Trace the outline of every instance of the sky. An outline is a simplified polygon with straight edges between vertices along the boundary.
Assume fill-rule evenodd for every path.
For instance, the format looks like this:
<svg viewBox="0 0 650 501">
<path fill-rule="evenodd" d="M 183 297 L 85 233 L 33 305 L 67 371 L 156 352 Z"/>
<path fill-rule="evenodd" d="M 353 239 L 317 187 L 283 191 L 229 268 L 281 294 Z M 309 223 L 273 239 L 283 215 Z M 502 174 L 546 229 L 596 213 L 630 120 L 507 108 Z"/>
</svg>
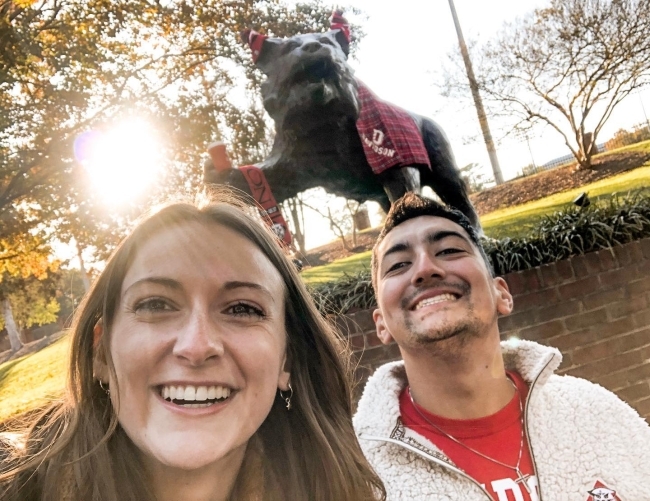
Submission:
<svg viewBox="0 0 650 501">
<path fill-rule="evenodd" d="M 481 137 L 475 109 L 469 100 L 463 105 L 442 97 L 436 83 L 440 81 L 441 69 L 448 61 L 448 55 L 457 49 L 458 41 L 451 14 L 448 0 L 402 0 L 398 2 L 383 0 L 349 0 L 346 4 L 360 9 L 364 14 L 359 18 L 346 12 L 348 19 L 362 25 L 366 34 L 360 41 L 354 58 L 349 61 L 358 76 L 381 98 L 408 110 L 433 119 L 443 128 L 449 139 L 459 168 L 470 163 L 477 163 L 484 174 L 491 177 L 492 173 L 486 149 Z M 485 42 L 497 34 L 505 22 L 511 22 L 536 8 L 548 5 L 551 0 L 455 0 L 456 9 L 466 41 Z M 497 153 L 505 180 L 518 176 L 523 166 L 533 163 L 540 165 L 560 156 L 570 153 L 558 134 L 548 128 L 531 136 L 529 142 L 510 139 L 497 143 Z M 620 128 L 626 128 L 647 121 L 646 113 L 650 113 L 650 88 L 644 92 L 630 96 L 614 113 L 598 138 L 604 142 Z M 336 238 L 330 230 L 328 221 L 307 209 L 306 245 L 308 249 L 330 242 Z M 316 191 L 310 203 L 318 205 L 343 206 L 343 198 L 332 202 Z M 369 203 L 372 225 L 379 224 L 381 215 L 377 204 Z M 498 140 L 500 133 L 492 121 L 492 135 Z M 71 258 L 75 253 L 60 251 L 61 258 Z M 467 137 L 475 137 L 469 143 Z"/>
<path fill-rule="evenodd" d="M 436 84 L 439 80 L 440 68 L 448 62 L 448 54 L 459 47 L 448 0 L 402 0 L 398 2 L 383 0 L 352 0 L 345 4 L 360 8 L 368 19 L 358 19 L 363 26 L 366 36 L 360 41 L 356 56 L 349 61 L 358 76 L 381 98 L 413 112 L 432 118 L 444 129 L 450 141 L 459 168 L 475 161 L 479 164 L 483 172 L 491 177 L 492 171 L 485 146 L 480 137 L 480 130 L 474 106 L 461 107 L 441 96 Z M 499 32 L 505 22 L 513 21 L 536 8 L 548 5 L 550 0 L 455 0 L 455 6 L 466 42 L 474 41 L 485 42 Z M 560 136 L 549 129 L 531 137 L 529 142 L 509 140 L 497 145 L 497 154 L 505 180 L 518 176 L 523 166 L 533 163 L 540 165 L 553 159 L 570 153 Z M 643 108 L 650 114 L 650 89 L 643 93 L 630 96 L 614 113 L 599 137 L 599 142 L 609 139 L 616 130 L 646 121 Z M 307 248 L 313 247 L 331 241 L 332 237 L 326 222 L 314 216 L 307 235 Z M 374 224 L 380 220 L 374 204 L 370 211 Z M 470 144 L 464 144 L 467 136 L 476 136 L 478 140 Z M 493 126 L 492 133 L 496 139 L 500 135 Z M 352 16 L 348 16 L 351 21 L 357 20 Z"/>
</svg>

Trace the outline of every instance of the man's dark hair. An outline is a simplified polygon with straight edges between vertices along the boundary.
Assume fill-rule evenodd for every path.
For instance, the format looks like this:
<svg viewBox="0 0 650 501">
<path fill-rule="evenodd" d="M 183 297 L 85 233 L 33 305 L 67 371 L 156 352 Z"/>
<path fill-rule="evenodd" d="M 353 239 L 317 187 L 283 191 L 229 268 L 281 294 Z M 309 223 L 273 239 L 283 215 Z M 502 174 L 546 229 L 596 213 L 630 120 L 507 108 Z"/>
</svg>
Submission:
<svg viewBox="0 0 650 501">
<path fill-rule="evenodd" d="M 493 275 L 493 268 L 481 244 L 477 229 L 472 226 L 468 218 L 460 211 L 452 207 L 443 205 L 434 200 L 409 192 L 393 203 L 385 221 L 384 226 L 378 237 L 373 249 L 371 266 L 373 287 L 376 294 L 377 290 L 378 258 L 377 249 L 388 233 L 401 224 L 411 219 L 423 216 L 441 217 L 449 220 L 460 226 L 465 230 L 473 244 L 477 247 L 491 275 Z"/>
</svg>

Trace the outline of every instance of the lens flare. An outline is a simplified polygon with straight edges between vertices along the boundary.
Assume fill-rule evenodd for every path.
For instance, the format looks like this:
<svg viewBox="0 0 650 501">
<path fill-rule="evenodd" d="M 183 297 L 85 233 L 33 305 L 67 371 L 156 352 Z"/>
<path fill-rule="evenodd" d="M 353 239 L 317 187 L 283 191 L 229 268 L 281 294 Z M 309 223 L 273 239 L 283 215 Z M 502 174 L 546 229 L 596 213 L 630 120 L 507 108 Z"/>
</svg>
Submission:
<svg viewBox="0 0 650 501">
<path fill-rule="evenodd" d="M 94 191 L 109 205 L 120 205 L 133 201 L 152 187 L 159 176 L 163 164 L 162 143 L 151 124 L 141 119 L 132 119 L 120 123 L 105 131 L 95 130 L 86 132 L 77 137 L 74 146 L 75 157 L 84 167 L 92 183 Z"/>
</svg>

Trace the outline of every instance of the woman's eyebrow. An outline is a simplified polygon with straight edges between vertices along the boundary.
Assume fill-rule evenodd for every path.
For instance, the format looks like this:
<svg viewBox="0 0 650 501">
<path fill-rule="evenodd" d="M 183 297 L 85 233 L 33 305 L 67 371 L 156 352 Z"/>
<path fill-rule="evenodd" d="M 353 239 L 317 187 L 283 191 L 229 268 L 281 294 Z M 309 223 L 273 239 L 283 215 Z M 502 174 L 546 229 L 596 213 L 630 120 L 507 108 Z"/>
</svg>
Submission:
<svg viewBox="0 0 650 501">
<path fill-rule="evenodd" d="M 226 290 L 233 290 L 241 288 L 246 288 L 251 289 L 262 292 L 270 298 L 275 303 L 275 298 L 273 294 L 265 287 L 259 283 L 243 281 L 229 281 L 224 284 L 223 289 Z"/>
<path fill-rule="evenodd" d="M 151 277 L 146 277 L 136 281 L 129 286 L 124 292 L 124 295 L 133 288 L 147 283 L 161 285 L 171 289 L 178 290 L 182 289 L 182 285 L 176 280 L 164 277 L 158 277 L 155 276 Z"/>
</svg>

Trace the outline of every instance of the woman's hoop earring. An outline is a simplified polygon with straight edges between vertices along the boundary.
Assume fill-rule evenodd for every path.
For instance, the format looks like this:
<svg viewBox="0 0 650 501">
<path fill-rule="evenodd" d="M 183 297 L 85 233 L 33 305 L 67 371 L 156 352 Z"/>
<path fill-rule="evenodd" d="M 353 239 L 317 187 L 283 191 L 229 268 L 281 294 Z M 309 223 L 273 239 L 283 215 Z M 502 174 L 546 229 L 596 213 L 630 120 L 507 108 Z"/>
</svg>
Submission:
<svg viewBox="0 0 650 501">
<path fill-rule="evenodd" d="M 110 396 L 110 388 L 108 387 L 104 387 L 104 385 L 102 381 L 98 379 L 98 382 L 100 387 L 106 394 Z"/>
<path fill-rule="evenodd" d="M 279 389 L 279 393 L 281 398 L 285 401 L 287 410 L 291 410 L 291 399 L 293 396 L 293 390 L 290 383 L 289 385 L 288 383 L 289 392 L 290 392 L 288 396 L 284 395 L 282 390 Z"/>
</svg>

